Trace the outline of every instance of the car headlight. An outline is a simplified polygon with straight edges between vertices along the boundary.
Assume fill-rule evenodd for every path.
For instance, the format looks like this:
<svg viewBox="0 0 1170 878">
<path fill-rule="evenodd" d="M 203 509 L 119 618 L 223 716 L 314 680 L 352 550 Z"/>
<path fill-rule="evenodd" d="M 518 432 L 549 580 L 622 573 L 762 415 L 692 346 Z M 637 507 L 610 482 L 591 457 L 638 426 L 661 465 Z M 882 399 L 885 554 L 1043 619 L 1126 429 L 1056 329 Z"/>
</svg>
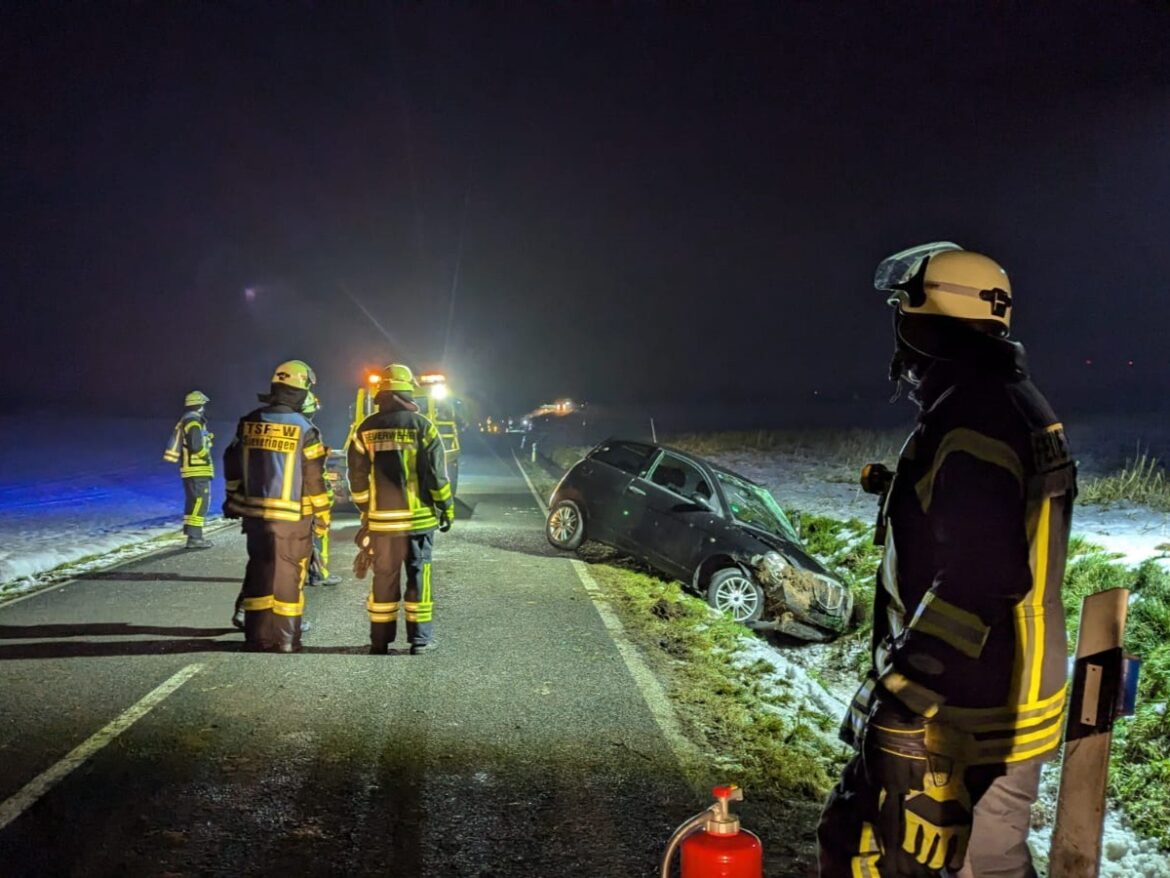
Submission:
<svg viewBox="0 0 1170 878">
<path fill-rule="evenodd" d="M 756 566 L 763 578 L 769 581 L 777 583 L 781 582 L 786 574 L 786 570 L 791 566 L 789 561 L 781 554 L 775 551 L 769 551 L 757 559 Z"/>
<path fill-rule="evenodd" d="M 815 574 L 815 599 L 822 609 L 831 613 L 840 613 L 844 608 L 848 592 L 844 585 L 832 577 L 825 574 Z"/>
</svg>

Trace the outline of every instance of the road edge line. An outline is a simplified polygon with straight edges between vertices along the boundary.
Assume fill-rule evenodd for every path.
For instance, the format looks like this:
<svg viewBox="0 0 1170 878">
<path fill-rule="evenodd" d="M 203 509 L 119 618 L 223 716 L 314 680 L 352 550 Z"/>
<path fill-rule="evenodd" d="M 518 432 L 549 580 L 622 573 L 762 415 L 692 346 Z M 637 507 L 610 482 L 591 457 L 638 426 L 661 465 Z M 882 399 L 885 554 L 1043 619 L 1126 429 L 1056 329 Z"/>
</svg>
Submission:
<svg viewBox="0 0 1170 878">
<path fill-rule="evenodd" d="M 699 748 L 684 735 L 675 712 L 660 682 L 646 663 L 629 637 L 623 624 L 604 595 L 601 587 L 589 571 L 586 563 L 577 557 L 568 560 L 616 647 L 652 717 L 662 734 L 688 784 L 699 793 L 706 792 L 706 787 L 699 783 L 690 767 L 699 756 Z M 513 449 L 513 460 L 542 512 L 547 515 L 548 509 Z"/>
<path fill-rule="evenodd" d="M 9 798 L 0 803 L 0 831 L 8 826 L 73 771 L 110 743 L 204 668 L 205 664 L 197 663 L 185 667 L 173 675 L 80 744 L 59 761 L 33 779 Z"/>
</svg>

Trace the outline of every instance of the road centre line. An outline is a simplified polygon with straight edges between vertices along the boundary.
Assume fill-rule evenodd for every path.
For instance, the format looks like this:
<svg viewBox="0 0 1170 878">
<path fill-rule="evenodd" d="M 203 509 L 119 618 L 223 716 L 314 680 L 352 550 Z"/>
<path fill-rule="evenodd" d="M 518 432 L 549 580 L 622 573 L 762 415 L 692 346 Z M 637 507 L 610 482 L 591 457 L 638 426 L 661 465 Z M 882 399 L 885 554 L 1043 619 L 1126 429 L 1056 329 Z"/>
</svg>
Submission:
<svg viewBox="0 0 1170 878">
<path fill-rule="evenodd" d="M 157 687 L 85 741 L 76 747 L 58 762 L 32 780 L 11 797 L 0 804 L 0 831 L 16 819 L 57 784 L 88 759 L 110 743 L 206 666 L 196 663 L 185 667 Z"/>
<path fill-rule="evenodd" d="M 695 764 L 700 755 L 696 747 L 682 732 L 674 710 L 660 682 L 647 665 L 629 638 L 622 623 L 606 599 L 602 590 L 590 572 L 586 563 L 578 558 L 570 558 L 570 563 L 588 595 L 633 679 L 642 698 L 663 735 L 689 785 L 700 794 L 705 794 L 707 787 L 701 785 L 688 769 L 688 765 Z M 515 463 L 542 512 L 547 516 L 548 510 L 513 449 L 512 455 Z"/>
</svg>

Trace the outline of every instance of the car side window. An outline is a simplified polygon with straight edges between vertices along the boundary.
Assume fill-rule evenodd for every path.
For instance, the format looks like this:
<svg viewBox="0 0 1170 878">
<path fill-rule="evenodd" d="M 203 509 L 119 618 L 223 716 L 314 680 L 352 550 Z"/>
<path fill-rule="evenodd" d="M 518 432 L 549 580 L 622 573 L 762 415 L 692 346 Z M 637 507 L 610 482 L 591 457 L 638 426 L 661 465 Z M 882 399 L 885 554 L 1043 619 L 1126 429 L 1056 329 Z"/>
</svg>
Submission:
<svg viewBox="0 0 1170 878">
<path fill-rule="evenodd" d="M 710 501 L 713 496 L 713 489 L 701 470 L 689 462 L 668 453 L 664 453 L 648 476 L 651 482 L 689 500 L 696 494 Z"/>
<path fill-rule="evenodd" d="M 641 471 L 650 455 L 654 451 L 652 447 L 634 443 L 618 442 L 604 444 L 591 455 L 591 459 L 605 463 L 632 475 L 638 475 Z"/>
</svg>

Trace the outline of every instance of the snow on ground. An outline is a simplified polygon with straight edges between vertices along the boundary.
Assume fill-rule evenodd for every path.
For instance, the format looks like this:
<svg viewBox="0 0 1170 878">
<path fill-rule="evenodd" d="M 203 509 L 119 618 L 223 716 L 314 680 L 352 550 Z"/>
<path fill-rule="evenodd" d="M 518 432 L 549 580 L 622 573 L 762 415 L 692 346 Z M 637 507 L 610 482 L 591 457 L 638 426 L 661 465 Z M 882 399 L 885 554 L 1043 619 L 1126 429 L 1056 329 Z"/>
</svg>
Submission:
<svg viewBox="0 0 1170 878">
<path fill-rule="evenodd" d="M 743 451 L 709 455 L 711 460 L 766 485 L 784 507 L 840 518 L 872 519 L 876 512 L 876 499 L 853 486 L 839 482 L 826 481 L 824 460 L 814 455 Z M 1077 506 L 1074 511 L 1073 532 L 1120 555 L 1125 562 L 1134 565 L 1155 556 L 1167 564 L 1166 553 L 1159 546 L 1170 541 L 1170 515 L 1139 506 L 1121 505 L 1115 507 Z M 842 717 L 853 690 L 847 686 L 826 689 L 808 673 L 818 662 L 819 647 L 780 651 L 757 641 L 758 646 L 744 646 L 745 666 L 763 654 L 777 669 L 777 688 L 803 697 L 809 710 L 825 710 Z M 1104 878 L 1170 878 L 1170 862 L 1154 841 L 1138 837 L 1115 808 L 1107 813 L 1100 875 Z M 1045 770 L 1040 798 L 1032 816 L 1036 827 L 1030 840 L 1039 866 L 1046 864 L 1059 781 L 1059 767 L 1050 764 Z"/>
<path fill-rule="evenodd" d="M 69 564 L 71 573 L 89 568 L 92 562 L 76 567 L 76 562 L 115 552 L 117 556 L 99 561 L 104 565 L 142 550 L 133 548 L 181 528 L 183 493 L 177 466 L 161 460 L 175 420 L 99 418 L 63 416 L 0 417 L 0 548 L 0 597 L 37 587 L 52 569 Z M 213 486 L 211 510 L 216 513 L 222 500 L 222 482 L 217 478 Z M 232 427 L 213 425 L 211 429 L 225 439 Z"/>
</svg>

